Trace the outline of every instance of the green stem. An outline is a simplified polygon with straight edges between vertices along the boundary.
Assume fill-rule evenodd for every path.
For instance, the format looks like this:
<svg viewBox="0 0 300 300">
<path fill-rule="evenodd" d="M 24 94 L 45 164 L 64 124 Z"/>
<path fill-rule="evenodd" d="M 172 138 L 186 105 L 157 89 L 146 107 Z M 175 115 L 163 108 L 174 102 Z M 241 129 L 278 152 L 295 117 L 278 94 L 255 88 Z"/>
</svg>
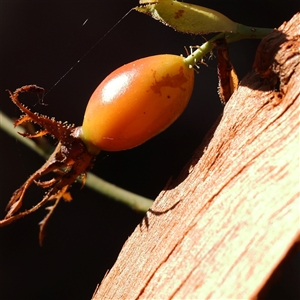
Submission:
<svg viewBox="0 0 300 300">
<path fill-rule="evenodd" d="M 149 209 L 153 202 L 153 200 L 146 198 L 123 189 L 103 180 L 92 173 L 88 172 L 87 175 L 87 179 L 85 185 L 86 186 L 95 191 L 124 204 L 128 206 L 137 211 L 144 213 Z M 40 147 L 33 141 L 18 134 L 18 132 L 24 132 L 24 129 L 20 126 L 14 128 L 14 122 L 2 112 L 0 110 L 0 128 L 11 136 L 19 141 L 37 153 L 41 156 L 46 159 L 49 157 L 49 149 L 47 148 L 45 149 Z"/>
<path fill-rule="evenodd" d="M 229 32 L 220 33 L 200 46 L 195 51 L 185 58 L 185 63 L 190 66 L 194 66 L 204 58 L 204 56 L 212 51 L 216 45 L 216 41 L 220 39 L 225 39 L 227 43 L 232 43 L 244 39 L 262 39 L 274 29 L 250 27 L 241 24 L 237 24 L 237 33 L 227 33 Z"/>
<path fill-rule="evenodd" d="M 252 27 L 241 24 L 237 24 L 237 32 L 233 34 L 234 33 L 228 33 L 226 37 L 227 44 L 228 43 L 230 43 L 238 41 L 244 39 L 261 39 L 272 32 L 274 30 L 270 28 L 266 28 Z"/>
<path fill-rule="evenodd" d="M 150 208 L 153 203 L 153 200 L 146 198 L 123 189 L 104 180 L 98 177 L 89 171 L 87 174 L 87 179 L 85 185 L 91 189 L 95 191 L 103 194 L 110 198 L 127 205 L 134 210 L 145 213 Z"/>
</svg>

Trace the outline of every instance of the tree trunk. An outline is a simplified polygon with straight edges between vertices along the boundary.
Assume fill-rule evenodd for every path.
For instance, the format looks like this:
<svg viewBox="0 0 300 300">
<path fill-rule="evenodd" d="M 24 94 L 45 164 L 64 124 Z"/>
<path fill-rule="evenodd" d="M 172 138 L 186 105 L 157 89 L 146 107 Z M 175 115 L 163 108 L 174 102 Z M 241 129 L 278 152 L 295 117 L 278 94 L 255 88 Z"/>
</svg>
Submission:
<svg viewBox="0 0 300 300">
<path fill-rule="evenodd" d="M 300 14 L 296 14 L 290 21 L 274 31 L 261 42 L 256 55 L 253 71 L 242 80 L 238 89 L 227 103 L 222 116 L 176 181 L 170 182 L 166 188 L 158 197 L 144 219 L 124 245 L 114 266 L 104 278 L 92 299 L 249 299 L 255 297 L 274 270 L 295 242 L 300 233 L 299 210 L 300 206 L 299 193 L 300 164 L 299 160 L 300 72 Z"/>
</svg>

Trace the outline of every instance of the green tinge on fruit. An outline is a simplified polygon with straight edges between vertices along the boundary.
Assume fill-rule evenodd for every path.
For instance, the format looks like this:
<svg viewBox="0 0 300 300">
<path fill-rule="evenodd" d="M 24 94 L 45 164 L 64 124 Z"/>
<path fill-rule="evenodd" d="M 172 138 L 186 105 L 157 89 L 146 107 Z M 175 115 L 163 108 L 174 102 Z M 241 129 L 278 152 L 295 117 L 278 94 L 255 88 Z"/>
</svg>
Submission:
<svg viewBox="0 0 300 300">
<path fill-rule="evenodd" d="M 176 30 L 181 32 L 195 34 L 207 34 L 213 32 L 228 32 L 233 33 L 237 32 L 237 24 L 222 14 L 214 10 L 196 5 L 171 0 L 143 1 L 140 1 L 141 6 L 134 8 L 136 10 L 142 13 L 149 15 L 155 19 Z"/>
</svg>

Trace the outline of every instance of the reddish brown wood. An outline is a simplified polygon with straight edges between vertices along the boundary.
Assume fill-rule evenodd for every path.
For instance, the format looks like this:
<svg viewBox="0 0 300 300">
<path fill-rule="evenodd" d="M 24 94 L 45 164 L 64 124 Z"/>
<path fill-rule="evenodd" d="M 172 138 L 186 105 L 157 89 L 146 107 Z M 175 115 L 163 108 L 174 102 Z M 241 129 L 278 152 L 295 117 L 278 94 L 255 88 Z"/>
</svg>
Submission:
<svg viewBox="0 0 300 300">
<path fill-rule="evenodd" d="M 295 241 L 300 231 L 299 213 L 300 203 L 299 197 L 300 151 L 299 126 L 300 104 L 300 15 L 296 14 L 290 22 L 286 23 L 263 40 L 259 47 L 254 65 L 255 69 L 242 80 L 239 87 L 225 107 L 223 115 L 217 127 L 197 151 L 176 182 L 170 182 L 164 191 L 160 194 L 142 222 L 135 230 L 124 246 L 114 266 L 103 280 L 93 299 L 248 299 L 256 295 Z"/>
</svg>

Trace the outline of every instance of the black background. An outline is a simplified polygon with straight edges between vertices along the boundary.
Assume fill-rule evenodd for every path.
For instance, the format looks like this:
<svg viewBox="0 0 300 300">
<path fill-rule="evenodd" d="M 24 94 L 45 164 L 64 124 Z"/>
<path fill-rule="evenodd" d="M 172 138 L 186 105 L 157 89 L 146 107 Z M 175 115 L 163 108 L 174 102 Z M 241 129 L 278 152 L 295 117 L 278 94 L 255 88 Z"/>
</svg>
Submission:
<svg viewBox="0 0 300 300">
<path fill-rule="evenodd" d="M 81 124 L 86 104 L 92 92 L 105 76 L 123 64 L 142 57 L 163 53 L 185 54 L 184 46 L 201 44 L 205 40 L 200 36 L 183 35 L 146 16 L 133 11 L 89 52 L 57 85 L 52 86 L 132 7 L 138 5 L 138 0 L 61 1 L 1 1 L 1 75 L 0 98 L 1 110 L 11 117 L 19 117 L 19 110 L 10 101 L 5 89 L 13 90 L 27 84 L 36 84 L 48 90 L 53 87 L 45 99 L 48 106 L 35 105 L 37 99 L 25 103 L 33 110 L 77 125 Z M 43 209 L 0 230 L 0 299 L 90 299 L 96 286 L 101 281 L 107 269 L 111 268 L 123 244 L 141 219 L 141 215 L 120 204 L 87 189 L 80 190 L 76 184 L 72 190 L 73 202 L 61 203 L 51 219 L 43 248 L 38 245 L 38 223 L 47 212 Z M 208 67 L 202 66 L 196 78 L 194 93 L 188 108 L 171 128 L 138 148 L 118 153 L 100 153 L 93 172 L 104 179 L 131 191 L 152 198 L 156 197 L 171 176 L 176 176 L 222 111 L 222 107 L 217 94 L 216 60 L 207 61 Z M 278 27 L 285 21 L 290 19 L 299 9 L 298 1 L 250 0 L 201 0 L 191 2 L 218 10 L 236 22 L 259 27 Z M 0 130 L 1 159 L 0 174 L 0 216 L 4 217 L 4 209 L 13 191 L 23 183 L 27 177 L 42 165 L 43 159 Z M 231 59 L 241 79 L 251 68 L 258 41 L 250 40 L 230 45 Z M 25 199 L 28 207 L 42 198 L 42 191 L 32 188 Z"/>
</svg>

